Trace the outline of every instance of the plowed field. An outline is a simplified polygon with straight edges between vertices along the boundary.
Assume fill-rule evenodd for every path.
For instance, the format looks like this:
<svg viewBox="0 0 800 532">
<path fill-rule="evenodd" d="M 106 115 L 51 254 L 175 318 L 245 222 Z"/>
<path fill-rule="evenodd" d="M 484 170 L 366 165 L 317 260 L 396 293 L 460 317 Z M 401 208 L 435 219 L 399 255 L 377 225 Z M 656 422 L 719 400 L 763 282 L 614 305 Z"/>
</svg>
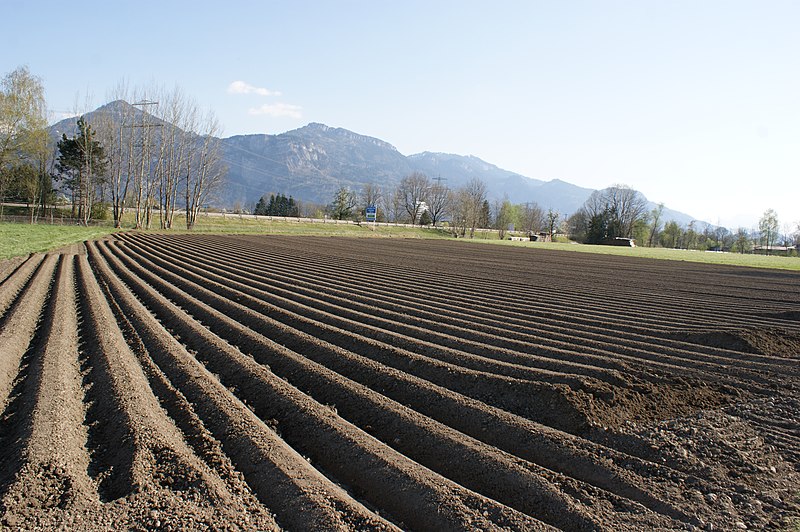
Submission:
<svg viewBox="0 0 800 532">
<path fill-rule="evenodd" d="M 0 494 L 3 526 L 24 529 L 234 529 L 597 530 L 790 528 L 800 515 L 800 278 L 796 273 L 446 242 L 290 237 L 125 234 L 56 252 L 0 263 Z"/>
</svg>

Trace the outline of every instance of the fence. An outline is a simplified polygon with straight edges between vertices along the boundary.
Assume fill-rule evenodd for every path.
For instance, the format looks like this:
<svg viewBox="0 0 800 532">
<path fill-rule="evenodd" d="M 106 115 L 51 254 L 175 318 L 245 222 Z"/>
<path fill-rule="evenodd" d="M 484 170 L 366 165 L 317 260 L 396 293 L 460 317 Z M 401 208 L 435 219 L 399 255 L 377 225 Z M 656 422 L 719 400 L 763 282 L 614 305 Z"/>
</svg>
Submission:
<svg viewBox="0 0 800 532">
<path fill-rule="evenodd" d="M 90 220 L 86 224 L 82 219 L 63 216 L 50 215 L 34 217 L 32 220 L 30 216 L 8 215 L 1 215 L 0 222 L 24 224 L 50 225 L 73 226 L 111 227 L 113 227 L 113 222 L 110 220 Z"/>
<path fill-rule="evenodd" d="M 266 216 L 250 214 L 224 212 L 200 212 L 197 220 L 199 224 L 204 220 L 210 221 L 214 218 L 220 218 L 226 220 L 252 221 L 261 224 L 267 224 L 272 222 L 283 223 L 300 223 L 338 225 L 352 225 L 382 227 L 435 228 L 431 226 L 424 226 L 395 222 L 374 222 L 347 220 L 338 220 L 327 218 L 295 217 Z M 36 217 L 32 220 L 29 215 L 0 215 L 0 222 L 4 222 L 24 224 L 57 225 L 74 225 L 98 227 L 113 227 L 113 220 L 91 220 L 86 224 L 81 218 L 73 218 L 59 213 L 55 215 L 51 214 Z M 476 228 L 475 232 L 481 234 L 497 233 L 497 229 Z M 176 210 L 174 214 L 180 216 L 185 216 L 185 210 Z M 437 226 L 435 229 L 446 230 L 447 227 Z"/>
</svg>

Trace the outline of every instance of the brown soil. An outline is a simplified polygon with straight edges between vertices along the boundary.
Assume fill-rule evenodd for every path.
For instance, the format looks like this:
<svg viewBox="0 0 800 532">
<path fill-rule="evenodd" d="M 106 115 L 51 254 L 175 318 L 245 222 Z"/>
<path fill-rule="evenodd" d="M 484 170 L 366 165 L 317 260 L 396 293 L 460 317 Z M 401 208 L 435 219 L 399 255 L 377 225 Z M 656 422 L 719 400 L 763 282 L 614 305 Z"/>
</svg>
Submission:
<svg viewBox="0 0 800 532">
<path fill-rule="evenodd" d="M 450 242 L 274 237 L 127 234 L 0 264 L 0 450 L 0 524 L 11 529 L 437 529 L 601 530 L 787 528 L 800 518 L 800 413 L 797 317 L 800 313 L 800 274 L 564 253 L 535 249 L 501 249 Z"/>
<path fill-rule="evenodd" d="M 763 328 L 746 328 L 734 330 L 725 330 L 673 333 L 671 337 L 681 340 L 724 349 L 763 355 L 769 355 L 790 358 L 800 358 L 800 334 L 795 327 L 780 328 L 772 327 Z"/>
</svg>

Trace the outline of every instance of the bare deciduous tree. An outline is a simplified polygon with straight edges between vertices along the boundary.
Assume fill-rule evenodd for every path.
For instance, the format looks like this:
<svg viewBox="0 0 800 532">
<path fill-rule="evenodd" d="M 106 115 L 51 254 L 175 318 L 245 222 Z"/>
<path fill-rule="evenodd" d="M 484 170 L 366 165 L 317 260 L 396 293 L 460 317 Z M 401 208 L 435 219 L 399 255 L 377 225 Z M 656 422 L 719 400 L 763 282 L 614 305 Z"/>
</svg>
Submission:
<svg viewBox="0 0 800 532">
<path fill-rule="evenodd" d="M 111 205 L 114 227 L 120 228 L 125 211 L 127 196 L 133 173 L 135 146 L 134 122 L 135 118 L 135 108 L 126 103 L 129 98 L 129 90 L 123 81 L 114 90 L 111 94 L 111 100 L 125 102 L 123 105 L 115 106 L 114 113 L 109 110 L 100 114 L 95 120 L 98 137 L 105 148 L 108 161 L 108 187 L 111 197 Z"/>
<path fill-rule="evenodd" d="M 454 237 L 464 237 L 468 226 L 469 210 L 469 199 L 466 191 L 463 187 L 448 192 L 448 201 L 451 207 L 451 221 L 450 226 Z"/>
<path fill-rule="evenodd" d="M 555 232 L 560 216 L 558 212 L 552 209 L 548 209 L 546 216 L 546 221 L 549 235 L 552 242 L 554 240 Z"/>
<path fill-rule="evenodd" d="M 214 114 L 209 112 L 201 119 L 199 133 L 199 143 L 193 143 L 189 144 L 191 151 L 188 158 L 185 183 L 186 191 L 186 209 L 187 229 L 193 229 L 199 212 L 202 206 L 219 187 L 222 183 L 227 170 L 222 161 L 222 148 L 219 136 L 221 132 L 220 124 Z"/>
<path fill-rule="evenodd" d="M 362 187 L 360 199 L 361 201 L 361 207 L 364 212 L 368 206 L 378 206 L 383 198 L 383 194 L 381 189 L 378 185 L 371 183 L 367 183 Z M 380 212 L 378 216 L 382 216 Z"/>
<path fill-rule="evenodd" d="M 637 191 L 625 185 L 614 185 L 604 191 L 607 203 L 612 210 L 616 213 L 624 236 L 629 238 L 633 236 L 634 228 L 637 222 L 645 214 L 647 203 L 644 197 Z"/>
<path fill-rule="evenodd" d="M 382 204 L 385 217 L 387 221 L 397 222 L 401 214 L 402 208 L 402 203 L 400 195 L 396 189 L 394 189 L 383 195 Z"/>
<path fill-rule="evenodd" d="M 431 184 L 430 180 L 425 174 L 418 172 L 415 172 L 403 178 L 400 183 L 397 190 L 403 206 L 410 219 L 412 225 L 417 223 L 422 210 L 422 203 Z"/>
<path fill-rule="evenodd" d="M 449 206 L 449 200 L 450 196 L 448 188 L 437 182 L 429 188 L 424 200 L 427 205 L 429 214 L 431 218 L 432 225 L 435 226 L 448 214 Z"/>
<path fill-rule="evenodd" d="M 196 134 L 198 126 L 198 109 L 195 103 L 188 100 L 178 87 L 171 92 L 162 94 L 159 99 L 160 118 L 166 125 L 161 133 L 158 157 L 155 169 L 158 181 L 160 218 L 162 227 L 168 229 L 172 227 L 174 215 L 177 205 L 179 188 L 184 187 L 184 197 L 188 198 L 187 180 L 192 169 L 191 157 L 198 141 Z M 188 208 L 189 202 L 187 198 L 186 205 L 187 227 L 188 229 L 190 214 Z"/>
<path fill-rule="evenodd" d="M 477 178 L 472 178 L 467 184 L 452 192 L 449 200 L 451 207 L 451 215 L 455 236 L 466 236 L 467 230 L 469 230 L 470 239 L 474 237 L 474 233 L 480 222 L 483 205 L 486 200 L 487 192 L 486 184 L 481 180 Z"/>
<path fill-rule="evenodd" d="M 522 215 L 523 230 L 530 235 L 540 230 L 545 224 L 545 219 L 544 212 L 536 202 L 524 204 Z"/>
<path fill-rule="evenodd" d="M 582 215 L 572 218 L 573 222 L 584 222 L 584 227 L 573 227 L 573 233 L 585 235 L 586 242 L 599 243 L 607 238 L 622 237 L 632 238 L 636 224 L 645 218 L 647 202 L 639 192 L 625 185 L 615 185 L 606 189 L 593 192 L 581 207 Z"/>
</svg>

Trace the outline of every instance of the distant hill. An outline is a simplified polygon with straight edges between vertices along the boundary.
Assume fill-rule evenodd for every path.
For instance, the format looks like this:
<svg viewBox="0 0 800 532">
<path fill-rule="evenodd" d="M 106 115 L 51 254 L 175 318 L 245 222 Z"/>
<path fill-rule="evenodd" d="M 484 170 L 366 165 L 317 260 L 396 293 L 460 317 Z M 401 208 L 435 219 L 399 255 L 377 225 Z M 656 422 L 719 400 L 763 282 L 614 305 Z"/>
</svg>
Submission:
<svg viewBox="0 0 800 532">
<path fill-rule="evenodd" d="M 313 123 L 301 128 L 277 135 L 251 135 L 235 136 L 223 139 L 226 161 L 229 166 L 228 189 L 223 199 L 228 203 L 240 202 L 244 204 L 256 201 L 262 195 L 269 192 L 280 192 L 308 201 L 328 203 L 340 185 L 358 189 L 365 183 L 386 184 L 397 184 L 401 178 L 412 171 L 407 159 L 391 145 L 378 139 L 357 134 L 344 129 Z"/>
<path fill-rule="evenodd" d="M 505 170 L 473 156 L 428 152 L 405 156 L 389 143 L 379 139 L 317 123 L 311 123 L 298 129 L 275 135 L 262 134 L 238 135 L 222 139 L 225 162 L 229 168 L 227 181 L 217 200 L 218 206 L 230 208 L 236 204 L 245 205 L 254 204 L 264 193 L 283 193 L 304 201 L 328 203 L 336 190 L 342 185 L 357 189 L 370 182 L 386 188 L 396 186 L 403 177 L 414 171 L 419 171 L 453 188 L 463 185 L 472 178 L 478 178 L 486 182 L 491 200 L 506 198 L 515 203 L 535 202 L 545 209 L 550 208 L 567 216 L 578 210 L 593 191 L 558 179 L 543 181 Z M 120 116 L 123 111 L 136 113 L 138 122 L 143 111 L 123 101 L 115 101 L 87 114 L 90 122 L 102 112 L 107 116 Z M 69 118 L 51 126 L 51 134 L 58 138 L 63 133 L 72 134 L 75 130 L 75 118 Z M 686 226 L 694 218 L 688 215 L 665 207 L 663 221 L 674 220 Z"/>
<path fill-rule="evenodd" d="M 107 117 L 115 121 L 121 121 L 123 115 L 127 115 L 132 118 L 132 122 L 137 123 L 142 123 L 142 117 L 147 114 L 147 123 L 164 127 L 172 127 L 172 125 L 165 122 L 133 105 L 121 100 L 116 100 L 85 114 L 90 125 L 96 126 L 100 117 Z M 64 119 L 50 126 L 49 130 L 52 137 L 60 139 L 62 134 L 66 134 L 71 136 L 77 133 L 77 116 Z"/>
</svg>

